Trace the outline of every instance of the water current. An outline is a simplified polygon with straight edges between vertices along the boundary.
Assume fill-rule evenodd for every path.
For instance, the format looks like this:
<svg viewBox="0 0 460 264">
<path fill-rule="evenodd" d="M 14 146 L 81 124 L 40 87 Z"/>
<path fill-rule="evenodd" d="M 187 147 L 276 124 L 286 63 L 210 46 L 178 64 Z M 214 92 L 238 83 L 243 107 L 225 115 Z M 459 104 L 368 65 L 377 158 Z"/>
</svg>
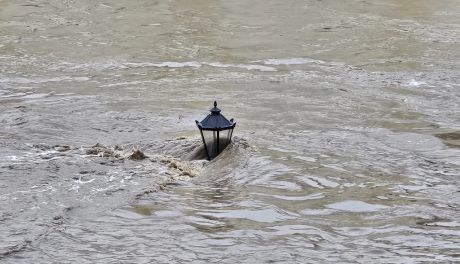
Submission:
<svg viewBox="0 0 460 264">
<path fill-rule="evenodd" d="M 0 0 L 0 263 L 437 263 L 460 263 L 460 3 L 456 0 L 289 0 L 215 1 L 207 0 Z M 234 142 L 212 162 L 199 159 L 200 138 L 194 120 L 203 118 L 216 99 L 225 116 L 237 120 Z M 138 148 L 149 157 L 141 160 L 131 159 L 131 153 Z"/>
</svg>

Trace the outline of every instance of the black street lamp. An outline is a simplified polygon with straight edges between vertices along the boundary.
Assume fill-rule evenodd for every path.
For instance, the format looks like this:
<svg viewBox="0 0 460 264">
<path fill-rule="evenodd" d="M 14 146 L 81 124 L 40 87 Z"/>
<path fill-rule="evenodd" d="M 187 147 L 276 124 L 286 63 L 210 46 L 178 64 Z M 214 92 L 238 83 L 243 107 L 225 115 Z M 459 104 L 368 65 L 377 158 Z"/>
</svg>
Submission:
<svg viewBox="0 0 460 264">
<path fill-rule="evenodd" d="M 200 130 L 204 146 L 207 155 L 208 161 L 214 158 L 222 152 L 231 141 L 233 130 L 237 123 L 233 119 L 227 120 L 220 112 L 222 111 L 217 107 L 217 103 L 218 102 L 214 101 L 214 107 L 210 111 L 212 112 L 200 122 L 196 120 L 195 122 Z"/>
</svg>

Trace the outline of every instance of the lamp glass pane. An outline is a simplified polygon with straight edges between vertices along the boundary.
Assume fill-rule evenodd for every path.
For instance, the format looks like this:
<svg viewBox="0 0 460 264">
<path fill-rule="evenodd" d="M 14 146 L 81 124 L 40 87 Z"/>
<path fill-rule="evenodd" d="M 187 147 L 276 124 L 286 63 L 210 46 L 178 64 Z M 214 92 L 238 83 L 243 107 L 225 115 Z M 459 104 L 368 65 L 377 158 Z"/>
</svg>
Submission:
<svg viewBox="0 0 460 264">
<path fill-rule="evenodd" d="M 218 155 L 217 150 L 217 131 L 207 131 L 203 130 L 203 135 L 205 140 L 205 144 L 209 155 L 211 159 L 217 156 Z"/>
<path fill-rule="evenodd" d="M 230 129 L 226 130 L 220 131 L 220 139 L 219 150 L 220 152 L 226 148 L 230 142 L 231 130 L 232 129 Z"/>
</svg>

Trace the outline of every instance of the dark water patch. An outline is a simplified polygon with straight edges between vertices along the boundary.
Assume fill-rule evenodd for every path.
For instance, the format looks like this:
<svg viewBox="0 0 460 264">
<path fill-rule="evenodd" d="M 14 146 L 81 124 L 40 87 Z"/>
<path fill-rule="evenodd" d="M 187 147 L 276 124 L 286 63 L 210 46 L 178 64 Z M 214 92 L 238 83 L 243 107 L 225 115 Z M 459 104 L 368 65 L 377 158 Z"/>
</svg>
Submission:
<svg viewBox="0 0 460 264">
<path fill-rule="evenodd" d="M 435 136 L 441 139 L 446 145 L 457 148 L 460 148 L 460 131 L 454 131 L 456 132 L 442 133 L 435 134 Z"/>
<path fill-rule="evenodd" d="M 432 216 L 428 218 L 419 218 L 415 223 L 420 226 L 431 226 L 434 224 L 432 223 L 441 222 L 448 222 L 451 220 L 437 216 Z"/>
<path fill-rule="evenodd" d="M 38 8 L 43 7 L 37 4 L 23 4 L 20 6 L 29 7 L 34 7 Z"/>
<path fill-rule="evenodd" d="M 49 150 L 55 150 L 59 152 L 63 152 L 68 151 L 72 149 L 74 149 L 76 148 L 69 145 L 64 145 L 58 144 L 54 145 L 38 144 L 32 144 L 33 148 L 44 151 Z"/>
<path fill-rule="evenodd" d="M 93 170 L 89 170 L 91 171 L 85 170 L 81 170 L 83 171 L 78 172 L 83 175 L 84 174 L 94 173 L 97 171 Z"/>
</svg>

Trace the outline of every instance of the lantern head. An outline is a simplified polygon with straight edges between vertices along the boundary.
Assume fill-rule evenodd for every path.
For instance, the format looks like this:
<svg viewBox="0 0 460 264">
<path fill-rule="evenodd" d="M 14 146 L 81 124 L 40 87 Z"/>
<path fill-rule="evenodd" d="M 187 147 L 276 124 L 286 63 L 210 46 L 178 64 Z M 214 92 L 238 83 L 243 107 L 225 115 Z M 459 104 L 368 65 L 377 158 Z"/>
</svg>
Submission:
<svg viewBox="0 0 460 264">
<path fill-rule="evenodd" d="M 214 107 L 210 111 L 211 113 L 207 116 L 200 122 L 196 120 L 196 123 L 200 131 L 206 153 L 208 160 L 211 160 L 221 153 L 228 145 L 231 141 L 231 139 L 236 122 L 232 119 L 229 120 L 222 115 L 220 109 L 216 107 L 218 102 L 214 101 Z"/>
</svg>

